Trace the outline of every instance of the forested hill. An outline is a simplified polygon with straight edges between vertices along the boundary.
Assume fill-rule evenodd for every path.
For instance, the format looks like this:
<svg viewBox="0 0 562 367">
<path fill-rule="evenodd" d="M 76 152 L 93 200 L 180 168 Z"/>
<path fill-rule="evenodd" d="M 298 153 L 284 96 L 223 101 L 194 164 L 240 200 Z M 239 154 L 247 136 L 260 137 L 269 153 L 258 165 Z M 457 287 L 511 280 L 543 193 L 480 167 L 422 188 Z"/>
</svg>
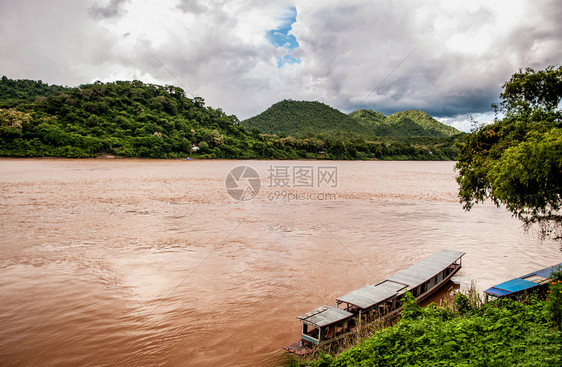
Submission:
<svg viewBox="0 0 562 367">
<path fill-rule="evenodd" d="M 317 134 L 341 136 L 359 136 L 369 138 L 386 138 L 401 139 L 417 137 L 448 138 L 462 133 L 456 129 L 439 122 L 423 111 L 404 111 L 395 113 L 388 116 L 378 112 L 369 110 L 358 110 L 347 115 L 325 104 L 318 102 L 285 100 L 275 104 L 258 115 L 241 122 L 242 125 L 250 129 L 255 128 L 264 133 L 285 136 L 303 137 Z"/>
<path fill-rule="evenodd" d="M 373 131 L 376 136 L 397 137 L 403 137 L 405 138 L 418 136 L 421 137 L 450 137 L 462 133 L 453 127 L 444 124 L 439 122 L 423 111 L 415 110 L 411 110 L 399 112 L 386 116 L 380 113 L 369 110 L 359 110 L 351 113 L 349 116 L 360 122 L 368 125 Z"/>
<path fill-rule="evenodd" d="M 188 99 L 181 88 L 148 84 L 138 81 L 119 81 L 111 83 L 98 82 L 72 88 L 53 86 L 29 80 L 13 80 L 3 77 L 0 81 L 0 155 L 21 157 L 44 156 L 69 157 L 91 157 L 101 155 L 112 155 L 130 157 L 173 158 L 189 156 L 194 145 L 199 146 L 196 155 L 207 157 L 257 158 L 269 155 L 278 156 L 272 152 L 265 152 L 268 145 L 266 139 L 249 133 L 240 126 L 236 116 L 228 116 L 222 110 L 205 106 L 202 98 Z M 283 151 L 278 155 L 283 159 Z"/>
<path fill-rule="evenodd" d="M 243 126 L 249 129 L 257 128 L 262 133 L 284 136 L 302 137 L 317 134 L 369 136 L 373 135 L 370 127 L 364 124 L 359 124 L 353 119 L 341 112 L 323 103 L 315 101 L 306 101 L 284 100 L 274 104 L 262 113 L 241 122 Z"/>
<path fill-rule="evenodd" d="M 219 108 L 208 107 L 202 98 L 187 98 L 182 88 L 149 84 L 138 81 L 97 82 L 76 87 L 63 87 L 30 80 L 12 80 L 2 76 L 0 80 L 0 157 L 72 157 L 76 158 L 105 156 L 165 158 L 183 158 L 191 156 L 196 158 L 263 159 L 398 159 L 432 160 L 457 159 L 455 143 L 461 137 L 441 138 L 422 138 L 395 140 L 381 140 L 368 133 L 369 122 L 359 122 L 340 112 L 317 102 L 302 103 L 310 111 L 320 110 L 330 123 L 324 126 L 338 127 L 336 134 L 320 134 L 311 129 L 306 137 L 264 135 L 257 129 L 246 130 L 235 115 L 228 115 Z"/>
</svg>

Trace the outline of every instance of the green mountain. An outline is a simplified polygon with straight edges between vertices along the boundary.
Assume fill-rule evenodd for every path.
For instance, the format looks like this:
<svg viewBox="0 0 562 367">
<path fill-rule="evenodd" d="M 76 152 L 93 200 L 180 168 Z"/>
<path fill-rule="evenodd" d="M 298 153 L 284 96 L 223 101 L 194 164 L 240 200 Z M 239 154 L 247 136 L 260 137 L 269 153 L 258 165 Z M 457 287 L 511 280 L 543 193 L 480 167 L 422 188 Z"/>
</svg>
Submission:
<svg viewBox="0 0 562 367">
<path fill-rule="evenodd" d="M 403 138 L 420 137 L 438 137 L 442 138 L 449 137 L 460 134 L 460 131 L 452 127 L 439 122 L 423 111 L 415 110 L 411 110 L 399 112 L 386 116 L 380 113 L 369 110 L 360 110 L 352 112 L 348 115 L 360 123 L 370 126 L 375 135 L 381 137 L 399 137 Z"/>
<path fill-rule="evenodd" d="M 368 124 L 361 124 L 347 115 L 321 102 L 286 100 L 274 104 L 262 113 L 241 122 L 241 125 L 249 129 L 258 129 L 261 133 L 270 134 L 274 134 L 280 136 L 288 136 L 301 137 L 320 134 L 328 135 L 363 136 L 374 136 Z"/>
<path fill-rule="evenodd" d="M 461 134 L 457 129 L 438 122 L 425 112 L 415 110 L 398 112 L 388 116 L 372 110 L 358 110 L 347 115 L 321 102 L 284 100 L 273 105 L 263 112 L 255 116 L 241 122 L 242 126 L 251 129 L 257 129 L 262 133 L 283 136 L 306 137 L 320 134 L 326 136 L 355 136 L 374 139 L 381 138 L 396 140 L 419 137 L 438 138 L 445 138 Z"/>
</svg>

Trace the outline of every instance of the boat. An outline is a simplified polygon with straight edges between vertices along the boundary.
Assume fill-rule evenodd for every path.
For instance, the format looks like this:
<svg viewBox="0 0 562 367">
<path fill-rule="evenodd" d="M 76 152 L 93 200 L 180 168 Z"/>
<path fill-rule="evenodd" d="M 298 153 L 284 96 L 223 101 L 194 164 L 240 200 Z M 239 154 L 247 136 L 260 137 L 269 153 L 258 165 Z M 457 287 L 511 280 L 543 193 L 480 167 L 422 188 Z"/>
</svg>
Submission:
<svg viewBox="0 0 562 367">
<path fill-rule="evenodd" d="M 433 294 L 451 279 L 461 269 L 464 252 L 453 250 L 443 250 L 377 283 L 365 286 L 336 299 L 336 306 L 323 306 L 297 317 L 302 323 L 301 339 L 297 342 L 282 348 L 297 355 L 304 355 L 312 353 L 319 346 L 329 344 L 352 333 L 360 322 L 369 322 L 382 318 L 388 318 L 396 315 L 400 312 L 402 304 L 401 300 L 404 293 L 409 290 L 418 302 L 423 300 Z"/>
<path fill-rule="evenodd" d="M 325 305 L 296 318 L 302 322 L 302 331 L 301 340 L 283 348 L 287 351 L 299 355 L 306 355 L 312 353 L 315 345 L 323 345 L 334 341 L 343 338 L 355 329 L 356 323 L 355 314 L 335 307 Z"/>
<path fill-rule="evenodd" d="M 562 268 L 562 263 L 548 267 L 499 284 L 489 288 L 484 291 L 487 300 L 493 299 L 497 299 L 506 297 L 515 298 L 521 295 L 535 293 L 539 294 L 545 292 L 550 281 L 550 274 L 554 271 Z"/>
</svg>

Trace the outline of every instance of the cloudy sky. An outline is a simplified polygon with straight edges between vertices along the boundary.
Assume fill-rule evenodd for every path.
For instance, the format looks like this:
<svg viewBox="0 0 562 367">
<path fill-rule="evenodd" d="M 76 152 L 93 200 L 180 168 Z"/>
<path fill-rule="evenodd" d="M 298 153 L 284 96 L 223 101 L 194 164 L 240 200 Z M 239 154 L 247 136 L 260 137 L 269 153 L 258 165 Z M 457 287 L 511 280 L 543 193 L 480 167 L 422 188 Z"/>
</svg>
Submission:
<svg viewBox="0 0 562 367">
<path fill-rule="evenodd" d="M 562 7 L 558 0 L 460 1 L 432 0 L 416 1 L 342 0 L 80 0 L 0 0 L 0 74 L 12 78 L 39 79 L 47 83 L 74 86 L 99 80 L 106 81 L 139 79 L 146 82 L 177 85 L 186 89 L 188 96 L 202 96 L 210 106 L 220 108 L 243 119 L 253 116 L 281 99 L 318 100 L 346 112 L 366 107 L 387 114 L 406 109 L 422 109 L 438 119 L 466 131 L 470 128 L 469 114 L 481 122 L 492 119 L 490 104 L 497 100 L 502 85 L 517 69 L 526 67 L 541 68 L 562 63 Z"/>
</svg>

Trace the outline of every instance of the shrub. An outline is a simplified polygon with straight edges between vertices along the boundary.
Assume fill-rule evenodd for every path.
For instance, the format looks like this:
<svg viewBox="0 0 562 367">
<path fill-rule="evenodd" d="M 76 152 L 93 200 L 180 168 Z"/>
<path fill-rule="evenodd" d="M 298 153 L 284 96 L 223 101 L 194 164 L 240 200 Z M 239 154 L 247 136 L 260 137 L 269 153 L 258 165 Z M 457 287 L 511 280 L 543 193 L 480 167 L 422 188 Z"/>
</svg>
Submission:
<svg viewBox="0 0 562 367">
<path fill-rule="evenodd" d="M 547 308 L 549 317 L 552 325 L 556 327 L 562 331 L 562 270 L 558 269 L 558 271 L 554 271 L 550 276 L 551 282 L 549 286 L 549 290 L 547 292 Z"/>
</svg>

